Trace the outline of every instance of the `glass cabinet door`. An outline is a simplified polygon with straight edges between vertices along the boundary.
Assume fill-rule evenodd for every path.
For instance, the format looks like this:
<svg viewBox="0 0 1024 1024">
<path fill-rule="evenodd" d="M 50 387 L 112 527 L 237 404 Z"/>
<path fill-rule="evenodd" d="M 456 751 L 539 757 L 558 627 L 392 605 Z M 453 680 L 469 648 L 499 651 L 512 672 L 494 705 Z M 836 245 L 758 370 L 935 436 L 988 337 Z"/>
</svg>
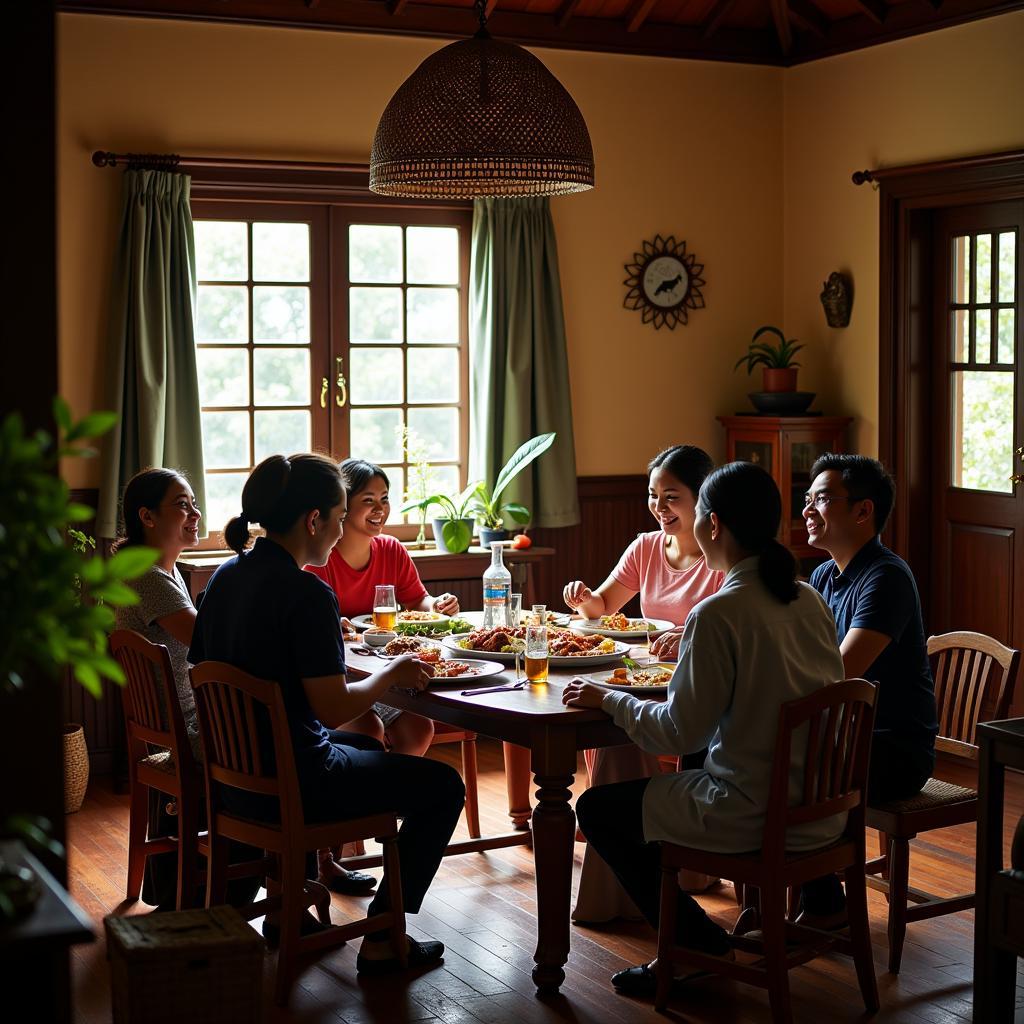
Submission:
<svg viewBox="0 0 1024 1024">
<path fill-rule="evenodd" d="M 791 520 L 793 529 L 803 529 L 802 511 L 804 506 L 804 495 L 809 491 L 811 482 L 811 468 L 818 457 L 833 450 L 831 440 L 816 439 L 804 441 L 794 441 L 790 447 L 790 504 Z"/>
<path fill-rule="evenodd" d="M 740 461 L 747 461 L 760 466 L 767 472 L 774 476 L 774 468 L 772 462 L 772 445 L 770 441 L 753 441 L 736 439 L 735 444 L 735 460 Z"/>
</svg>

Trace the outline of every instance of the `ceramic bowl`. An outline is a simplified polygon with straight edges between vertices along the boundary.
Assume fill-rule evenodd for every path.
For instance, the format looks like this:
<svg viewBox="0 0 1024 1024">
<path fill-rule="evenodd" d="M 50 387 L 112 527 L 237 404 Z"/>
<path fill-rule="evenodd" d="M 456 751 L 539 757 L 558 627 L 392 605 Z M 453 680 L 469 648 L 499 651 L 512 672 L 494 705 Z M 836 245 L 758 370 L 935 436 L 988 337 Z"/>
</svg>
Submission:
<svg viewBox="0 0 1024 1024">
<path fill-rule="evenodd" d="M 384 647 L 387 643 L 396 638 L 397 632 L 389 630 L 375 631 L 372 627 L 363 632 L 362 636 L 365 643 L 372 647 Z"/>
</svg>

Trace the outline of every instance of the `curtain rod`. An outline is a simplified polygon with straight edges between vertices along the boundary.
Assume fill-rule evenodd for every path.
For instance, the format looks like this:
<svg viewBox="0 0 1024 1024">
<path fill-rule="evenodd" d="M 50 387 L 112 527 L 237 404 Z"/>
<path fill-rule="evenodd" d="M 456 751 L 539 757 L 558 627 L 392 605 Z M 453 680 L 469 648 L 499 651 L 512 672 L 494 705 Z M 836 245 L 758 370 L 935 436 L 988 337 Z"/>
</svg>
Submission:
<svg viewBox="0 0 1024 1024">
<path fill-rule="evenodd" d="M 132 153 L 116 153 L 108 151 L 95 151 L 92 155 L 92 163 L 99 168 L 123 166 L 162 170 L 186 170 L 190 168 L 230 168 L 250 170 L 278 170 L 360 172 L 368 172 L 367 165 L 350 163 L 217 157 L 185 156 L 174 154 Z"/>
<path fill-rule="evenodd" d="M 935 162 L 896 166 L 856 171 L 851 175 L 852 182 L 858 186 L 865 183 L 876 183 L 886 178 L 921 173 L 931 173 L 967 169 L 1024 160 L 1024 150 L 1014 150 L 993 154 L 989 154 Z"/>
</svg>

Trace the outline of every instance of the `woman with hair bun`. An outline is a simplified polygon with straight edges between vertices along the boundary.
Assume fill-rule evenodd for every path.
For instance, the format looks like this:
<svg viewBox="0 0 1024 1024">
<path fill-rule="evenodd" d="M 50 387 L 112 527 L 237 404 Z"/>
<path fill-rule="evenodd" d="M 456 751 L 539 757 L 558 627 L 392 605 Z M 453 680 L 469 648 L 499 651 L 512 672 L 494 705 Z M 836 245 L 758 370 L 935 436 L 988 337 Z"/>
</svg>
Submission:
<svg viewBox="0 0 1024 1024">
<path fill-rule="evenodd" d="M 646 701 L 590 683 L 574 681 L 566 685 L 562 699 L 567 705 L 602 709 L 642 748 L 654 754 L 686 754 L 709 748 L 702 768 L 593 788 L 582 794 L 576 806 L 581 831 L 614 872 L 647 921 L 657 929 L 660 906 L 660 840 L 712 851 L 734 853 L 760 848 L 775 748 L 778 707 L 784 702 L 808 695 L 845 676 L 831 613 L 814 588 L 798 582 L 794 556 L 775 539 L 781 519 L 781 500 L 775 483 L 764 470 L 750 463 L 732 463 L 713 472 L 700 488 L 693 531 L 709 565 L 726 573 L 722 588 L 691 611 L 682 636 L 679 659 L 664 703 Z M 680 889 L 677 942 L 705 953 L 732 958 L 728 934 L 707 916 L 696 901 Z M 845 820 L 842 816 L 790 828 L 787 843 L 794 850 L 822 847 L 838 838 Z M 653 994 L 655 974 L 648 963 L 616 973 L 611 981 L 623 994 Z M 794 754 L 794 778 L 802 771 L 802 751 Z"/>
<path fill-rule="evenodd" d="M 337 600 L 331 589 L 302 566 L 323 565 L 342 534 L 347 507 L 344 477 L 335 462 L 318 454 L 268 457 L 253 470 L 242 491 L 242 512 L 226 525 L 224 539 L 238 554 L 216 570 L 199 611 L 189 656 L 194 664 L 209 660 L 226 662 L 256 676 L 280 683 L 290 730 L 305 819 L 312 822 L 361 817 L 389 809 L 404 819 L 398 835 L 403 902 L 407 912 L 417 913 L 462 810 L 465 789 L 457 771 L 439 762 L 338 743 L 328 728 L 356 718 L 393 686 L 422 690 L 428 685 L 432 669 L 409 656 L 399 657 L 365 680 L 351 683 L 347 677 Z M 387 931 L 368 933 L 356 962 L 361 973 L 378 974 L 400 969 L 399 951 L 391 949 Z M 220 797 L 234 812 L 264 820 L 275 810 L 261 797 L 224 787 Z M 409 968 L 435 965 L 443 957 L 443 944 L 406 939 Z M 368 914 L 383 912 L 391 905 L 386 881 L 369 904 Z M 249 524 L 258 522 L 267 533 L 250 548 Z M 270 755 L 269 734 L 259 737 Z"/>
</svg>

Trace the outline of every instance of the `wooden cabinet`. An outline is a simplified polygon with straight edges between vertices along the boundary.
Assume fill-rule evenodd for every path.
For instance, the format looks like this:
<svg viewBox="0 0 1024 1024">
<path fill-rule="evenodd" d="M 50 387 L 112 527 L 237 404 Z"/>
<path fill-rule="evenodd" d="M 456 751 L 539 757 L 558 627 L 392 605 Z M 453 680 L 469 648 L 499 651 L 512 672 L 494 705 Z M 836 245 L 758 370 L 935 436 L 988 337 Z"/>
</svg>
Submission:
<svg viewBox="0 0 1024 1024">
<path fill-rule="evenodd" d="M 826 554 L 808 545 L 802 516 L 803 498 L 811 483 L 810 470 L 815 460 L 824 453 L 844 451 L 847 428 L 852 421 L 849 417 L 737 415 L 718 417 L 727 432 L 727 461 L 749 461 L 761 466 L 772 475 L 781 492 L 782 504 L 782 521 L 779 540 L 791 550 L 806 572 L 810 566 L 823 560 Z"/>
</svg>

